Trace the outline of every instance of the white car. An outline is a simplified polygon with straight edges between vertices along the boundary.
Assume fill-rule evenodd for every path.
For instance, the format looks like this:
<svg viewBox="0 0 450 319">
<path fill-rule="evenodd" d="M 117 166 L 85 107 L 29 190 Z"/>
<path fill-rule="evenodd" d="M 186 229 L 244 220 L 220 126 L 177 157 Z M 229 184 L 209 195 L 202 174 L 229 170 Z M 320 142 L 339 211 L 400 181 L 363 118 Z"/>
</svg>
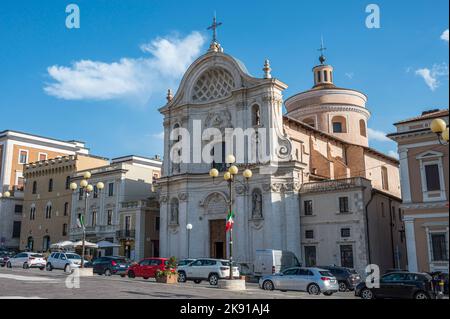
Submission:
<svg viewBox="0 0 450 319">
<path fill-rule="evenodd" d="M 30 252 L 24 252 L 16 255 L 8 260 L 7 265 L 8 268 L 17 267 L 21 267 L 25 269 L 32 268 L 39 268 L 40 270 L 44 270 L 46 265 L 46 261 L 43 255 L 41 254 Z"/>
<path fill-rule="evenodd" d="M 218 259 L 203 258 L 205 259 L 198 259 L 186 265 L 178 267 L 179 282 L 185 282 L 188 280 L 192 280 L 196 283 L 199 283 L 203 280 L 208 280 L 210 284 L 214 286 L 218 284 L 219 279 L 224 279 L 229 278 L 230 274 L 230 261 L 226 260 Z M 238 268 L 233 266 L 233 277 L 238 278 L 240 274 Z"/>
<path fill-rule="evenodd" d="M 81 256 L 75 253 L 61 252 L 53 252 L 48 258 L 46 267 L 47 271 L 51 271 L 54 269 L 60 269 L 67 273 L 71 273 L 75 268 L 79 268 L 81 265 Z M 87 263 L 87 261 L 84 262 Z"/>
</svg>

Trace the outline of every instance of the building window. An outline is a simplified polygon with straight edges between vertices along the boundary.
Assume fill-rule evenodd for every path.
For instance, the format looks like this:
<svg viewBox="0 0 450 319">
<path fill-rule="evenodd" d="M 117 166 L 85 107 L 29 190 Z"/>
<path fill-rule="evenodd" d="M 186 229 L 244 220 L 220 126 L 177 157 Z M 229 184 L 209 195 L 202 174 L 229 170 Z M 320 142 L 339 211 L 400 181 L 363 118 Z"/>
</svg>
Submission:
<svg viewBox="0 0 450 319">
<path fill-rule="evenodd" d="M 352 235 L 351 234 L 350 228 L 341 228 L 341 237 L 344 238 L 348 238 Z"/>
<path fill-rule="evenodd" d="M 14 221 L 13 224 L 13 229 L 12 238 L 20 238 L 21 228 L 21 221 Z"/>
<path fill-rule="evenodd" d="M 44 252 L 49 250 L 50 246 L 50 236 L 44 236 L 43 239 L 43 250 Z"/>
<path fill-rule="evenodd" d="M 156 217 L 155 220 L 155 230 L 158 231 L 160 230 L 160 217 Z"/>
<path fill-rule="evenodd" d="M 342 245 L 340 246 L 341 262 L 341 266 L 344 267 L 350 268 L 354 268 L 353 249 L 352 245 Z"/>
<path fill-rule="evenodd" d="M 400 222 L 402 222 L 402 212 L 400 208 L 398 210 L 398 217 Z"/>
<path fill-rule="evenodd" d="M 316 247 L 314 246 L 305 246 L 305 261 L 306 267 L 312 267 L 316 266 Z"/>
<path fill-rule="evenodd" d="M 339 209 L 340 213 L 348 213 L 349 211 L 349 201 L 348 197 L 339 197 Z"/>
<path fill-rule="evenodd" d="M 65 202 L 64 207 L 64 216 L 68 216 L 69 208 L 69 203 L 67 202 Z"/>
<path fill-rule="evenodd" d="M 360 135 L 364 137 L 367 137 L 366 123 L 365 122 L 362 118 L 359 122 L 360 130 Z"/>
<path fill-rule="evenodd" d="M 71 178 L 72 177 L 68 176 L 66 178 L 65 184 L 65 188 L 66 190 L 70 189 L 70 186 Z"/>
<path fill-rule="evenodd" d="M 313 239 L 314 237 L 314 231 L 312 230 L 306 230 L 305 233 L 305 238 L 308 239 Z"/>
<path fill-rule="evenodd" d="M 52 207 L 50 204 L 46 206 L 46 216 L 45 214 L 46 219 L 51 219 L 52 213 Z"/>
<path fill-rule="evenodd" d="M 318 83 L 322 82 L 321 79 L 321 73 L 319 70 L 317 73 L 317 81 Z"/>
<path fill-rule="evenodd" d="M 112 225 L 113 213 L 113 211 L 111 210 L 107 210 L 107 225 L 110 226 Z"/>
<path fill-rule="evenodd" d="M 98 212 L 94 211 L 92 213 L 91 223 L 92 221 L 91 226 L 94 227 L 97 225 L 97 213 Z"/>
<path fill-rule="evenodd" d="M 310 216 L 313 215 L 313 205 L 312 200 L 307 200 L 305 201 L 304 202 L 304 215 Z"/>
<path fill-rule="evenodd" d="M 344 116 L 334 116 L 332 120 L 333 133 L 347 133 L 346 120 Z"/>
<path fill-rule="evenodd" d="M 432 261 L 448 261 L 447 245 L 446 240 L 446 234 L 444 233 L 433 233 L 435 234 L 431 234 L 431 247 L 432 251 L 431 253 L 432 257 Z"/>
<path fill-rule="evenodd" d="M 48 192 L 52 192 L 53 190 L 53 179 L 49 179 L 48 190 Z"/>
<path fill-rule="evenodd" d="M 33 181 L 32 188 L 32 194 L 36 194 L 37 192 L 37 181 Z"/>
<path fill-rule="evenodd" d="M 42 161 L 48 160 L 47 159 L 47 154 L 45 153 L 39 153 L 39 159 L 37 160 Z"/>
<path fill-rule="evenodd" d="M 389 190 L 388 172 L 387 167 L 383 166 L 384 167 L 381 167 L 382 187 L 382 189 L 385 190 Z"/>
<path fill-rule="evenodd" d="M 324 71 L 324 82 L 328 82 L 328 72 L 326 71 Z"/>
<path fill-rule="evenodd" d="M 24 177 L 18 176 L 17 179 L 17 190 L 19 191 L 23 191 L 24 189 Z"/>
<path fill-rule="evenodd" d="M 315 122 L 314 118 L 305 118 L 307 119 L 303 119 L 303 122 L 308 125 L 314 128 L 315 128 Z"/>
<path fill-rule="evenodd" d="M 84 194 L 84 190 L 85 189 L 81 188 L 79 190 L 79 197 L 78 195 L 80 201 L 81 199 L 82 201 Z"/>
<path fill-rule="evenodd" d="M 108 196 L 110 197 L 114 196 L 114 183 L 109 183 L 108 188 Z"/>
<path fill-rule="evenodd" d="M 27 247 L 29 251 L 33 251 L 34 249 L 34 241 L 33 237 L 29 236 L 31 237 L 28 237 L 27 242 Z"/>
<path fill-rule="evenodd" d="M 63 225 L 62 232 L 62 236 L 67 236 L 68 232 L 68 224 L 64 223 Z"/>
<path fill-rule="evenodd" d="M 35 219 L 36 208 L 35 207 L 31 207 L 30 212 L 30 220 L 35 220 Z"/>
<path fill-rule="evenodd" d="M 26 164 L 28 161 L 28 151 L 24 150 L 20 150 L 19 153 L 19 164 Z"/>
<path fill-rule="evenodd" d="M 336 133 L 342 133 L 342 123 L 338 122 L 334 122 L 333 125 L 333 132 Z"/>
<path fill-rule="evenodd" d="M 95 184 L 94 186 L 93 193 L 93 198 L 98 198 L 98 188 Z"/>
<path fill-rule="evenodd" d="M 22 214 L 23 210 L 23 205 L 17 205 L 16 203 L 14 211 L 16 214 Z"/>
<path fill-rule="evenodd" d="M 437 164 L 432 164 L 430 165 L 425 165 L 424 164 L 426 181 L 427 191 L 437 191 L 441 190 L 440 182 L 439 167 Z"/>
</svg>

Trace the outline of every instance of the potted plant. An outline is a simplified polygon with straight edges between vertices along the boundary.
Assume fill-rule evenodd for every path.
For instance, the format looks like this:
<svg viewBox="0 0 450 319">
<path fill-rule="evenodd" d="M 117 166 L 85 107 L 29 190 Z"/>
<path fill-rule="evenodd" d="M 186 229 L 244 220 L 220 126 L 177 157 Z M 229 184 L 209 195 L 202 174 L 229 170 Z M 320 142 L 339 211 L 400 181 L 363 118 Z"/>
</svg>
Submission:
<svg viewBox="0 0 450 319">
<path fill-rule="evenodd" d="M 158 270 L 156 273 L 156 281 L 160 283 L 163 283 L 174 284 L 178 282 L 178 274 L 176 270 L 177 264 L 176 258 L 175 257 L 171 257 L 168 261 L 166 265 L 164 270 Z"/>
</svg>

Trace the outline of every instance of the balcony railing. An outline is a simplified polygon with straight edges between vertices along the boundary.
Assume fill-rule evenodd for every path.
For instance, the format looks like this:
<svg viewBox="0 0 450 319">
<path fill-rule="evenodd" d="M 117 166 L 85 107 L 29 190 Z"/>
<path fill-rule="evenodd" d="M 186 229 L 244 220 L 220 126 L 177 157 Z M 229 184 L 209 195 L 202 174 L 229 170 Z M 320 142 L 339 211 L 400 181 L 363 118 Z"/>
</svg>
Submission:
<svg viewBox="0 0 450 319">
<path fill-rule="evenodd" d="M 364 186 L 363 183 L 363 178 L 359 177 L 350 178 L 334 180 L 315 182 L 307 183 L 303 185 L 300 191 L 301 193 L 322 192 L 337 190 L 345 189 Z"/>
<path fill-rule="evenodd" d="M 116 232 L 116 236 L 118 239 L 122 239 L 135 238 L 135 230 L 133 229 L 124 229 Z"/>
</svg>

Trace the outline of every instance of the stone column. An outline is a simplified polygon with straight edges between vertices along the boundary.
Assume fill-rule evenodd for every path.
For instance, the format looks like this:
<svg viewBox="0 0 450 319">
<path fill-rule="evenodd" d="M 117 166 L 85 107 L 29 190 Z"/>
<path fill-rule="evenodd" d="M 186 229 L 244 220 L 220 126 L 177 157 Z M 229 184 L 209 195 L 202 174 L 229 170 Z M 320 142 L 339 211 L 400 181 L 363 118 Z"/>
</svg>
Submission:
<svg viewBox="0 0 450 319">
<path fill-rule="evenodd" d="M 285 237 L 286 235 L 287 250 L 293 252 L 301 261 L 301 247 L 300 214 L 298 194 L 296 188 L 293 186 L 289 187 L 289 191 L 286 192 L 285 197 L 286 231 Z"/>
<path fill-rule="evenodd" d="M 159 240 L 160 244 L 160 255 L 162 256 L 166 256 L 169 254 L 168 247 L 168 213 L 168 199 L 166 195 L 161 195 L 160 200 L 159 198 L 160 204 L 160 236 Z"/>
<path fill-rule="evenodd" d="M 235 226 L 233 234 L 234 240 L 234 255 L 235 261 L 248 261 L 248 252 L 247 254 L 248 244 L 247 232 L 248 226 L 248 217 L 249 215 L 248 206 L 246 202 L 247 196 L 247 190 L 242 186 L 240 185 L 235 188 L 235 197 L 234 210 L 236 215 Z"/>
<path fill-rule="evenodd" d="M 177 246 L 177 252 L 172 253 L 175 257 L 180 258 L 187 258 L 188 254 L 187 235 L 187 231 L 186 226 L 188 222 L 187 220 L 188 210 L 188 193 L 178 193 L 179 205 L 179 231 L 177 235 L 179 242 Z"/>
<path fill-rule="evenodd" d="M 418 270 L 417 258 L 416 243 L 415 234 L 414 221 L 414 217 L 404 216 L 405 232 L 406 242 L 407 248 L 408 266 L 408 270 L 411 272 L 417 272 Z"/>
</svg>

